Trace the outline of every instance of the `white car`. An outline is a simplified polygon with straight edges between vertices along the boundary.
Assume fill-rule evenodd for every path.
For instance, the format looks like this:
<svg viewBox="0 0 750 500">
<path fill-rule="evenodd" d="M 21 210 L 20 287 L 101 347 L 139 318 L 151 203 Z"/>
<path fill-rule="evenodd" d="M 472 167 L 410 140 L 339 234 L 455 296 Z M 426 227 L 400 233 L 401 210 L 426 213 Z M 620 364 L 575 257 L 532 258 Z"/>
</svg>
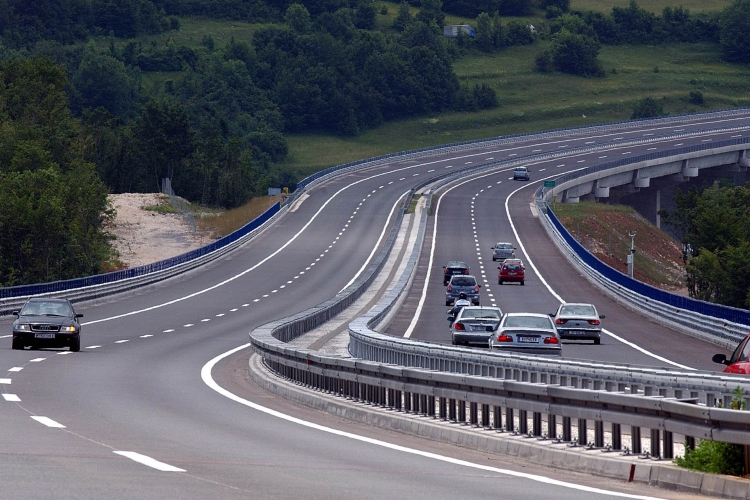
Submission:
<svg viewBox="0 0 750 500">
<path fill-rule="evenodd" d="M 594 344 L 600 344 L 600 340 L 602 328 L 601 321 L 605 316 L 598 313 L 596 308 L 593 304 L 579 303 L 562 303 L 556 312 L 550 314 L 554 322 L 560 337 L 564 339 L 593 340 Z"/>
<path fill-rule="evenodd" d="M 561 342 L 555 326 L 550 316 L 545 314 L 531 313 L 507 313 L 503 317 L 499 327 L 489 338 L 489 349 L 516 353 L 531 354 L 561 355 Z"/>
<path fill-rule="evenodd" d="M 526 181 L 530 180 L 530 172 L 528 168 L 526 167 L 515 167 L 513 173 L 513 180 L 526 180 Z"/>
</svg>

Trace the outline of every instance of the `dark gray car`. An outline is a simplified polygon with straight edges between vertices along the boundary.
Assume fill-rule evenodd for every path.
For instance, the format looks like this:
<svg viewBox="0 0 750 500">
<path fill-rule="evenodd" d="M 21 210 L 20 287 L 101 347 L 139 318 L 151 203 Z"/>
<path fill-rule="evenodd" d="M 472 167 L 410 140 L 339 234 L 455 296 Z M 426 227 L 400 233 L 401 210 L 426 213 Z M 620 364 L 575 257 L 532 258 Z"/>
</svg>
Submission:
<svg viewBox="0 0 750 500">
<path fill-rule="evenodd" d="M 509 259 L 515 258 L 515 248 L 512 243 L 506 242 L 498 242 L 492 247 L 493 253 L 492 260 L 495 261 Z"/>
<path fill-rule="evenodd" d="M 468 299 L 473 305 L 480 305 L 480 294 L 479 290 L 482 286 L 477 283 L 475 276 L 471 275 L 452 275 L 446 288 L 445 297 L 446 306 L 452 305 L 458 297 L 460 293 L 466 293 Z"/>
<path fill-rule="evenodd" d="M 81 327 L 77 320 L 84 315 L 75 313 L 72 304 L 66 299 L 42 298 L 30 298 L 20 311 L 12 311 L 18 318 L 13 322 L 12 343 L 12 349 L 21 350 L 28 346 L 33 348 L 44 347 L 69 347 L 71 351 L 78 352 L 80 348 L 80 331 Z"/>
</svg>

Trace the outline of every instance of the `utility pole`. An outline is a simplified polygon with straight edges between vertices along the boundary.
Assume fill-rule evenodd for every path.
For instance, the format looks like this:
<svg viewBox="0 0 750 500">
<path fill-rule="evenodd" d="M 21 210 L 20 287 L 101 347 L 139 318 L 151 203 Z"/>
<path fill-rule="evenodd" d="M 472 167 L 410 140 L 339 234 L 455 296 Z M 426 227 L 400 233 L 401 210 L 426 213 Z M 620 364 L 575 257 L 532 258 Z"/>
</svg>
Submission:
<svg viewBox="0 0 750 500">
<path fill-rule="evenodd" d="M 633 278 L 633 267 L 635 250 L 634 245 L 634 238 L 637 232 L 633 231 L 628 233 L 628 235 L 631 239 L 631 244 L 629 253 L 627 257 L 627 273 L 629 277 Z"/>
</svg>

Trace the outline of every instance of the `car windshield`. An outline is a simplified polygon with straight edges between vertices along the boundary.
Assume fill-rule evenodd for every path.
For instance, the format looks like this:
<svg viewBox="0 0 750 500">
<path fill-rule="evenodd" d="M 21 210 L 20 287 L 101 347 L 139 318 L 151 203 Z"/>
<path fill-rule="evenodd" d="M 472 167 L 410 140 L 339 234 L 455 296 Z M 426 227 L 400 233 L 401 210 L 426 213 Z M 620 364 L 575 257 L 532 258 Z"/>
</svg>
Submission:
<svg viewBox="0 0 750 500">
<path fill-rule="evenodd" d="M 524 172 L 526 171 L 526 168 L 525 167 L 522 167 L 514 169 L 517 171 Z"/>
<path fill-rule="evenodd" d="M 451 285 L 456 286 L 473 286 L 477 283 L 473 277 L 454 277 L 451 282 Z"/>
<path fill-rule="evenodd" d="M 496 246 L 497 249 L 512 249 L 512 248 L 511 244 L 507 243 L 498 243 Z"/>
<path fill-rule="evenodd" d="M 503 265 L 505 269 L 511 271 L 517 271 L 521 269 L 521 265 L 518 263 L 507 263 Z"/>
<path fill-rule="evenodd" d="M 35 315 L 36 316 L 66 316 L 70 315 L 70 308 L 67 304 L 58 302 L 31 302 L 26 304 L 26 305 L 21 312 L 20 315 L 25 316 Z"/>
<path fill-rule="evenodd" d="M 563 306 L 560 311 L 560 315 L 569 316 L 595 316 L 596 314 L 595 310 L 593 306 L 585 305 L 574 305 L 570 306 Z"/>
<path fill-rule="evenodd" d="M 488 319 L 499 320 L 500 316 L 499 312 L 495 310 L 471 309 L 465 309 L 462 314 L 462 318 L 467 319 Z"/>
<path fill-rule="evenodd" d="M 544 317 L 526 316 L 511 316 L 507 317 L 503 326 L 513 328 L 528 328 L 547 329 L 551 328 L 551 323 L 549 319 Z"/>
</svg>

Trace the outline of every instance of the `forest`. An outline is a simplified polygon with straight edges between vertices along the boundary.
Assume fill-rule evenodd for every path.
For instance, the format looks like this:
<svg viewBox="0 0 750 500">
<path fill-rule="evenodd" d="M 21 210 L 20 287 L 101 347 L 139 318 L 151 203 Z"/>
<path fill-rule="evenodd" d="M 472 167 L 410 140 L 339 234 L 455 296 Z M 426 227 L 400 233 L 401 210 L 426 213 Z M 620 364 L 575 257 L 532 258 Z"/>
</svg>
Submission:
<svg viewBox="0 0 750 500">
<path fill-rule="evenodd" d="M 666 8 L 660 16 L 644 11 L 633 0 L 627 8 L 615 7 L 610 14 L 571 11 L 569 0 L 412 0 L 402 3 L 391 25 L 375 22 L 386 6 L 367 0 L 0 0 L 0 189 L 0 287 L 57 280 L 104 272 L 112 256 L 105 224 L 111 215 L 106 203 L 106 193 L 159 191 L 162 178 L 169 177 L 176 192 L 189 201 L 212 207 L 233 208 L 267 192 L 267 187 L 296 187 L 294 174 L 273 167 L 287 156 L 289 134 L 316 132 L 351 137 L 391 121 L 449 111 L 477 111 L 499 106 L 495 90 L 485 84 L 460 84 L 451 65 L 471 52 L 491 52 L 552 40 L 552 50 L 536 62 L 540 71 L 559 71 L 600 77 L 595 55 L 600 45 L 705 41 L 722 45 L 726 60 L 742 63 L 749 53 L 750 0 L 738 0 L 721 13 L 696 15 L 683 8 Z M 219 45 L 209 33 L 191 47 L 174 41 L 185 18 L 240 20 L 255 25 L 251 39 L 232 39 Z M 476 17 L 477 36 L 445 39 L 441 30 L 446 14 Z M 547 20 L 533 29 L 517 16 L 541 13 Z M 166 34 L 166 43 L 148 41 L 147 35 Z"/>
</svg>

